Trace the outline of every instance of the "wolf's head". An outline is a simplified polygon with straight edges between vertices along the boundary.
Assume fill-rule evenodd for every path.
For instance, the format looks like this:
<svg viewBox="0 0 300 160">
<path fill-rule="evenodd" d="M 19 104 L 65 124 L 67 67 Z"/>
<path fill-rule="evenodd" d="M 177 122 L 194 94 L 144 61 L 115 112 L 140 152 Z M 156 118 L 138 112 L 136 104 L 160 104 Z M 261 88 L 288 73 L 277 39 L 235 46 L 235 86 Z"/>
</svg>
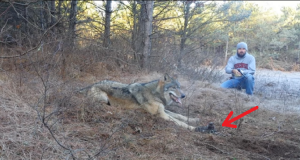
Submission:
<svg viewBox="0 0 300 160">
<path fill-rule="evenodd" d="M 182 103 L 181 99 L 185 98 L 185 94 L 183 94 L 180 88 L 180 84 L 177 80 L 177 76 L 171 77 L 167 74 L 165 74 L 164 79 L 159 81 L 158 87 L 161 93 L 164 97 L 166 105 L 171 105 L 173 102 L 173 104 L 182 105 Z"/>
</svg>

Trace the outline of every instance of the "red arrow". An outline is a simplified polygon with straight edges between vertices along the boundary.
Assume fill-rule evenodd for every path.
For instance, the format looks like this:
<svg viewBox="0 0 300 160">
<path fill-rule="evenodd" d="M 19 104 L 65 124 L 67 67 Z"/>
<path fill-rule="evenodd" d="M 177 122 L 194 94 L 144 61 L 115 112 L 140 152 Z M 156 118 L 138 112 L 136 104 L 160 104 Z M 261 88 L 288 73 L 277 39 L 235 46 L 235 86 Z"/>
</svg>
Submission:
<svg viewBox="0 0 300 160">
<path fill-rule="evenodd" d="M 259 107 L 257 106 L 255 107 L 254 107 L 247 111 L 241 114 L 236 117 L 231 119 L 232 120 L 229 120 L 231 117 L 233 113 L 233 111 L 230 112 L 227 117 L 222 124 L 223 127 L 237 128 L 237 126 L 232 124 L 231 123 L 247 115 L 248 114 L 249 114 L 254 111 L 258 109 Z"/>
</svg>

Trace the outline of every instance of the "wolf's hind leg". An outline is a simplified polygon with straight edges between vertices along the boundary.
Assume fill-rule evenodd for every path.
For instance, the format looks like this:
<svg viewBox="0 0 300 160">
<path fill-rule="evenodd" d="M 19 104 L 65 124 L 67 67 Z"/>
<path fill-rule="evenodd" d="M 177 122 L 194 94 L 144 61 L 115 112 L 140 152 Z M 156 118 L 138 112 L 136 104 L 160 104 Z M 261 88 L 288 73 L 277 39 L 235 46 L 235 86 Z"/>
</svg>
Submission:
<svg viewBox="0 0 300 160">
<path fill-rule="evenodd" d="M 184 116 L 180 114 L 175 113 L 168 110 L 165 110 L 166 113 L 171 116 L 179 120 L 181 120 L 186 122 L 190 121 L 188 122 L 197 122 L 201 120 L 198 118 L 191 118 Z"/>
<path fill-rule="evenodd" d="M 100 102 L 105 103 L 109 105 L 110 105 L 109 99 L 108 98 L 107 93 L 96 87 L 92 87 L 89 93 L 88 92 L 88 96 L 92 98 L 92 101 L 96 102 Z"/>
</svg>

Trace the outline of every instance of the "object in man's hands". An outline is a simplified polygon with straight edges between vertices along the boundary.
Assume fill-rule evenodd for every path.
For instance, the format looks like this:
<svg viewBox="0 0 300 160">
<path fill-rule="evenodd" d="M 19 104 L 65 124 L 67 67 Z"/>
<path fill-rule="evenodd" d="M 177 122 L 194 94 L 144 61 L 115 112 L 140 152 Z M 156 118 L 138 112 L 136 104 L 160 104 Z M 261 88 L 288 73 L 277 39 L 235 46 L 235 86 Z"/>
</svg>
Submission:
<svg viewBox="0 0 300 160">
<path fill-rule="evenodd" d="M 237 69 L 241 74 L 242 75 L 244 75 L 243 70 Z"/>
<path fill-rule="evenodd" d="M 239 70 L 238 68 L 238 70 L 234 70 L 234 72 L 233 72 L 235 77 L 241 77 L 242 75 L 242 74 Z"/>
</svg>

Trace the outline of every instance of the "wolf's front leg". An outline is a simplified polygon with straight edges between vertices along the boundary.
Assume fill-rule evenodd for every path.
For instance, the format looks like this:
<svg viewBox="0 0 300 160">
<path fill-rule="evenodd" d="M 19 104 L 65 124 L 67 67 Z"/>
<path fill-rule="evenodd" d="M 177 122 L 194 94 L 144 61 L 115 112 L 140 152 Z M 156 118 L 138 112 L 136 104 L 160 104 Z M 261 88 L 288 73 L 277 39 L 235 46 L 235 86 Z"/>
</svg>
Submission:
<svg viewBox="0 0 300 160">
<path fill-rule="evenodd" d="M 175 113 L 168 110 L 165 110 L 166 113 L 171 116 L 179 120 L 181 120 L 187 122 L 197 122 L 201 120 L 198 118 L 191 118 L 184 116 L 180 114 Z"/>
<path fill-rule="evenodd" d="M 187 129 L 189 129 L 193 131 L 195 131 L 195 127 L 189 125 L 184 122 L 181 121 L 177 119 L 166 113 L 163 105 L 161 104 L 157 107 L 159 107 L 158 109 L 158 113 L 160 117 L 166 120 L 175 122 L 175 124 L 176 124 Z"/>
</svg>

